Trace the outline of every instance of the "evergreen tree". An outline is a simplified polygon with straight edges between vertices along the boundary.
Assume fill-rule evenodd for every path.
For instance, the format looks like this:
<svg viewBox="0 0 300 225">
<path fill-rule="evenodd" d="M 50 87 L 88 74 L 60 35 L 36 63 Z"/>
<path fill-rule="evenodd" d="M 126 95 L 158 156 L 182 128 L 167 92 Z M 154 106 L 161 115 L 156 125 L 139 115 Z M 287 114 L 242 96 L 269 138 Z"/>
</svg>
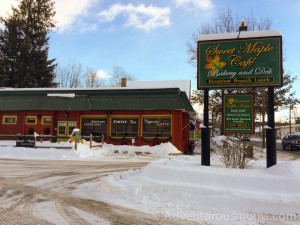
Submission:
<svg viewBox="0 0 300 225">
<path fill-rule="evenodd" d="M 48 59 L 48 51 L 49 33 L 54 26 L 53 18 L 55 14 L 54 7 L 54 1 L 50 0 L 21 0 L 19 6 L 16 8 L 12 8 L 12 15 L 8 16 L 8 18 L 1 18 L 1 20 L 4 24 L 4 29 L 0 34 L 0 60 L 1 86 L 20 88 L 27 87 L 49 87 L 52 85 L 54 77 L 55 59 Z"/>
</svg>

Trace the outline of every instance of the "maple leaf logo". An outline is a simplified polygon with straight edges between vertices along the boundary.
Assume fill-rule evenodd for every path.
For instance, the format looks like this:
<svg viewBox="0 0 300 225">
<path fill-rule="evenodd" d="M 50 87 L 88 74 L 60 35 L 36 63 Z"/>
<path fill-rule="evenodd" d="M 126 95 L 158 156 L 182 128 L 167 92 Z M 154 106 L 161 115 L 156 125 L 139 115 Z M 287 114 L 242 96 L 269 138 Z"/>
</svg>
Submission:
<svg viewBox="0 0 300 225">
<path fill-rule="evenodd" d="M 233 98 L 229 98 L 228 101 L 229 104 L 233 104 L 237 101 Z"/>
<path fill-rule="evenodd" d="M 236 106 L 236 104 L 237 100 L 233 98 L 229 98 L 228 101 L 227 107 L 231 108 L 235 108 Z"/>
<path fill-rule="evenodd" d="M 220 69 L 221 69 L 225 66 L 226 66 L 227 63 L 225 62 L 220 61 L 221 59 L 219 55 L 216 55 L 213 59 L 211 56 L 207 56 L 206 59 L 207 63 L 204 68 L 208 70 L 210 70 L 210 71 L 209 75 L 212 76 Z"/>
</svg>

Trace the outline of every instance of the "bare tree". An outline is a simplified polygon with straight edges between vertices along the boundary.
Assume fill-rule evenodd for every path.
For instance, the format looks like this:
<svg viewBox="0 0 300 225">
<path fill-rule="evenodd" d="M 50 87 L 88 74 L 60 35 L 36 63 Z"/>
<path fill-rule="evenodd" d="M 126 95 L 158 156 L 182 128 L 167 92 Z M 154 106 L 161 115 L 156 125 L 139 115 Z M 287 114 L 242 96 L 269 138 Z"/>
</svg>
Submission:
<svg viewBox="0 0 300 225">
<path fill-rule="evenodd" d="M 105 81 L 99 77 L 98 76 L 97 72 L 91 68 L 86 68 L 86 73 L 84 75 L 85 83 L 85 87 L 90 88 L 102 87 L 105 86 Z"/>
<path fill-rule="evenodd" d="M 112 72 L 109 77 L 103 77 L 99 75 L 97 71 L 89 67 L 83 67 L 81 63 L 76 62 L 71 60 L 66 64 L 59 64 L 56 68 L 56 77 L 55 82 L 59 88 L 76 88 L 81 87 L 92 88 L 109 86 L 112 87 L 117 87 L 121 86 L 121 78 L 127 78 L 127 80 L 134 80 L 135 78 L 134 76 L 125 71 L 122 67 L 118 66 L 114 66 Z"/>
<path fill-rule="evenodd" d="M 196 68 L 197 62 L 197 43 L 199 35 L 210 34 L 225 33 L 236 32 L 239 26 L 240 20 L 245 17 L 237 15 L 234 17 L 231 9 L 228 8 L 227 10 L 222 9 L 218 10 L 218 14 L 216 20 L 211 24 L 205 24 L 200 27 L 196 32 L 192 34 L 192 38 L 191 42 L 188 42 L 187 45 L 188 63 Z M 252 15 L 245 18 L 247 22 L 247 26 L 249 31 L 260 30 L 270 30 L 272 25 L 272 21 L 268 18 L 261 18 L 258 20 Z"/>
<path fill-rule="evenodd" d="M 122 67 L 118 66 L 114 66 L 113 68 L 113 72 L 111 74 L 111 78 L 109 86 L 116 87 L 122 86 L 121 85 L 121 80 L 122 78 L 126 78 L 128 80 L 135 80 L 135 77 L 129 73 L 125 71 Z"/>
<path fill-rule="evenodd" d="M 56 75 L 55 81 L 60 88 L 73 88 L 82 87 L 83 67 L 81 63 L 76 62 L 72 60 L 71 60 L 66 64 L 58 64 L 55 71 Z"/>
</svg>

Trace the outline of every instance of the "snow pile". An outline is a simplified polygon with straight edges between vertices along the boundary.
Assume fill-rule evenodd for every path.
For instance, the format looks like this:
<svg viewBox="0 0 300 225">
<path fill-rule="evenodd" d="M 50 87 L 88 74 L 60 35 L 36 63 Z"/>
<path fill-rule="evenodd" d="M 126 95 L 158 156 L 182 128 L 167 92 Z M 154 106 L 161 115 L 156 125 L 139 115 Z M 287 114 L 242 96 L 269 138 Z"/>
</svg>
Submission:
<svg viewBox="0 0 300 225">
<path fill-rule="evenodd" d="M 300 161 L 293 161 L 289 162 L 281 163 L 268 169 L 268 172 L 288 178 L 296 179 L 300 179 L 300 169 L 299 171 L 300 165 Z M 300 190 L 298 190 L 299 192 L 300 195 Z"/>
<path fill-rule="evenodd" d="M 82 144 L 78 143 L 77 148 L 77 152 L 74 148 L 74 143 L 64 142 L 56 143 L 52 143 L 48 141 L 40 142 L 36 144 L 37 148 L 13 147 L 16 145 L 15 141 L 1 141 L 0 152 L 0 157 L 3 158 L 26 159 L 59 160 L 106 160 L 123 159 L 127 159 L 131 158 L 136 159 L 142 158 L 155 159 L 167 156 L 170 154 L 180 154 L 181 152 L 174 146 L 170 142 L 161 144 L 156 146 L 132 146 L 126 145 L 120 146 L 109 144 L 104 144 L 101 148 L 99 143 L 93 143 L 93 146 L 97 146 L 90 149 L 89 142 L 85 141 L 84 140 Z"/>
<path fill-rule="evenodd" d="M 212 166 L 210 167 L 200 166 L 201 158 L 198 156 L 179 156 L 160 159 L 149 164 L 141 170 L 132 170 L 124 172 L 111 174 L 96 184 L 88 183 L 81 186 L 73 194 L 86 198 L 99 199 L 133 208 L 157 215 L 162 218 L 176 219 L 179 214 L 181 219 L 189 219 L 203 222 L 203 215 L 210 215 L 207 222 L 215 224 L 229 224 L 229 221 L 224 217 L 227 215 L 234 215 L 240 218 L 234 218 L 230 224 L 244 224 L 244 219 L 259 221 L 274 219 L 279 216 L 289 215 L 295 220 L 300 211 L 300 162 L 283 162 L 268 169 L 261 168 L 245 170 L 233 169 L 226 169 L 220 166 Z M 224 219 L 221 220 L 216 219 L 218 215 Z M 253 216 L 255 215 L 262 215 L 258 218 Z M 252 215 L 251 219 L 247 215 Z"/>
<path fill-rule="evenodd" d="M 180 154 L 181 152 L 174 146 L 169 142 L 165 143 L 161 143 L 160 145 L 152 146 L 138 146 L 122 145 L 118 146 L 109 144 L 106 144 L 102 147 L 107 150 L 106 154 L 116 153 L 117 150 L 120 155 L 128 154 L 132 155 L 133 154 L 150 155 L 160 157 L 168 156 L 170 154 Z"/>
<path fill-rule="evenodd" d="M 78 160 L 80 159 L 78 155 L 75 150 L 70 149 L 66 149 L 44 148 L 35 148 L 37 149 L 31 148 L 19 147 L 5 146 L 1 146 L 0 149 L 0 158 L 22 159 L 26 159 L 45 160 Z"/>
<path fill-rule="evenodd" d="M 214 140 L 214 143 L 218 146 L 223 146 L 224 141 L 226 141 L 226 136 L 222 135 L 224 136 L 215 136 L 213 140 Z"/>
</svg>

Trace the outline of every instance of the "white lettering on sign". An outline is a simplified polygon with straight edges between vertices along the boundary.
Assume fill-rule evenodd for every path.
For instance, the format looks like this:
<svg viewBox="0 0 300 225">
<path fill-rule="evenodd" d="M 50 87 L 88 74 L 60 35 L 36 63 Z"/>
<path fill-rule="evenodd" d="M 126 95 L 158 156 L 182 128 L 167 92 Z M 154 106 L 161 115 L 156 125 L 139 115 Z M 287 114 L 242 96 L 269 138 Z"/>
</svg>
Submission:
<svg viewBox="0 0 300 225">
<path fill-rule="evenodd" d="M 113 120 L 113 123 L 116 124 L 127 124 L 127 120 Z"/>
<path fill-rule="evenodd" d="M 106 121 L 104 120 L 91 120 L 90 122 L 86 122 L 82 125 L 85 126 L 102 126 L 102 124 L 106 124 Z"/>
<path fill-rule="evenodd" d="M 144 122 L 147 124 L 156 124 L 158 126 L 169 126 L 169 123 L 167 122 L 161 122 L 157 120 L 152 120 L 144 119 Z"/>
</svg>

